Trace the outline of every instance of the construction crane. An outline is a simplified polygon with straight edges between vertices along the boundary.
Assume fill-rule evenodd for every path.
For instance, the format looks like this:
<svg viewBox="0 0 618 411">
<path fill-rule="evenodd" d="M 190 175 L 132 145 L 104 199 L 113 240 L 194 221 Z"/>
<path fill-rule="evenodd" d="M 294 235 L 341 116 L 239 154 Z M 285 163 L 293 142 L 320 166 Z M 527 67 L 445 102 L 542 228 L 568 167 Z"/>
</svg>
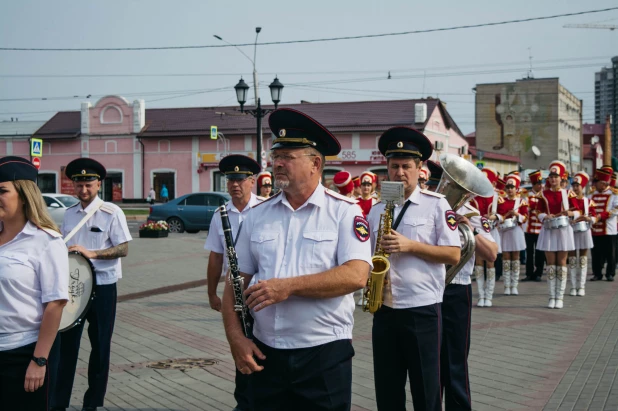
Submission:
<svg viewBox="0 0 618 411">
<path fill-rule="evenodd" d="M 565 28 L 581 28 L 602 29 L 608 29 L 613 31 L 614 30 L 618 28 L 618 26 L 614 25 L 598 24 L 567 24 L 562 27 Z"/>
</svg>

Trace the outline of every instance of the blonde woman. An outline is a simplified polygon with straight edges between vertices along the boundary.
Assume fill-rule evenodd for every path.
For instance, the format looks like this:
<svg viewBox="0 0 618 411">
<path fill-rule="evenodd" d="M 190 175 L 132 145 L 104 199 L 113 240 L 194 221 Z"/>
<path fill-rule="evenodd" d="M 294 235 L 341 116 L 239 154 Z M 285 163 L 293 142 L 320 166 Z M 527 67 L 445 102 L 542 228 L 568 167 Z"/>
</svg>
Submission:
<svg viewBox="0 0 618 411">
<path fill-rule="evenodd" d="M 0 157 L 0 310 L 3 314 L 0 318 L 0 404 L 7 409 L 20 409 L 36 411 L 47 411 L 50 376 L 54 375 L 47 365 L 58 330 L 63 308 L 68 299 L 68 276 L 69 270 L 67 249 L 56 226 L 51 219 L 36 183 L 37 170 L 30 162 L 20 157 Z"/>
</svg>

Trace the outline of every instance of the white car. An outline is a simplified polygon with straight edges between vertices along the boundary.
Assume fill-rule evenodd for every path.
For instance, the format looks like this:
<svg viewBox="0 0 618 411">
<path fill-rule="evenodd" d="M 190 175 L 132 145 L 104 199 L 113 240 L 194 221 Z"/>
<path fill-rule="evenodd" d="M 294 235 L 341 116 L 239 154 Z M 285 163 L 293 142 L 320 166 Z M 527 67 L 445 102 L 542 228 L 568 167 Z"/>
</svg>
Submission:
<svg viewBox="0 0 618 411">
<path fill-rule="evenodd" d="M 70 207 L 80 201 L 78 199 L 70 195 L 65 194 L 43 193 L 42 195 L 46 203 L 48 212 L 49 212 L 54 222 L 60 227 L 62 224 L 66 210 L 69 206 Z"/>
</svg>

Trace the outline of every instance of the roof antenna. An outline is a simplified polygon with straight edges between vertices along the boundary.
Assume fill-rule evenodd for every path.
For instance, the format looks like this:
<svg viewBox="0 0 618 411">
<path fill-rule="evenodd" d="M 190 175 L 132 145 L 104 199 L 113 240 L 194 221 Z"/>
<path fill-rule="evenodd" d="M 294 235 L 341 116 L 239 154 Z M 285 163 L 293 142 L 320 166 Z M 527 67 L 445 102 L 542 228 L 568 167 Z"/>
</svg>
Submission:
<svg viewBox="0 0 618 411">
<path fill-rule="evenodd" d="M 388 73 L 387 79 L 391 79 L 391 74 L 389 70 Z"/>
<path fill-rule="evenodd" d="M 529 57 L 529 68 L 527 76 L 528 79 L 534 79 L 533 71 L 532 66 L 532 60 L 531 47 L 528 47 Z"/>
</svg>

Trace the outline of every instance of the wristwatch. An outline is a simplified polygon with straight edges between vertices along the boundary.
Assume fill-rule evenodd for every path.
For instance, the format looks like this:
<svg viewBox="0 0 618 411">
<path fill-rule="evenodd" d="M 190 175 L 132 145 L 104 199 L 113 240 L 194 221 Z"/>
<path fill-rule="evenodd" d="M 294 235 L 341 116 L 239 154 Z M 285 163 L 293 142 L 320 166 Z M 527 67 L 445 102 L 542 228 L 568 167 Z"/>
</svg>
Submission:
<svg viewBox="0 0 618 411">
<path fill-rule="evenodd" d="M 46 358 L 42 357 L 37 357 L 33 356 L 32 359 L 37 365 L 41 367 L 46 366 L 48 361 Z"/>
</svg>

